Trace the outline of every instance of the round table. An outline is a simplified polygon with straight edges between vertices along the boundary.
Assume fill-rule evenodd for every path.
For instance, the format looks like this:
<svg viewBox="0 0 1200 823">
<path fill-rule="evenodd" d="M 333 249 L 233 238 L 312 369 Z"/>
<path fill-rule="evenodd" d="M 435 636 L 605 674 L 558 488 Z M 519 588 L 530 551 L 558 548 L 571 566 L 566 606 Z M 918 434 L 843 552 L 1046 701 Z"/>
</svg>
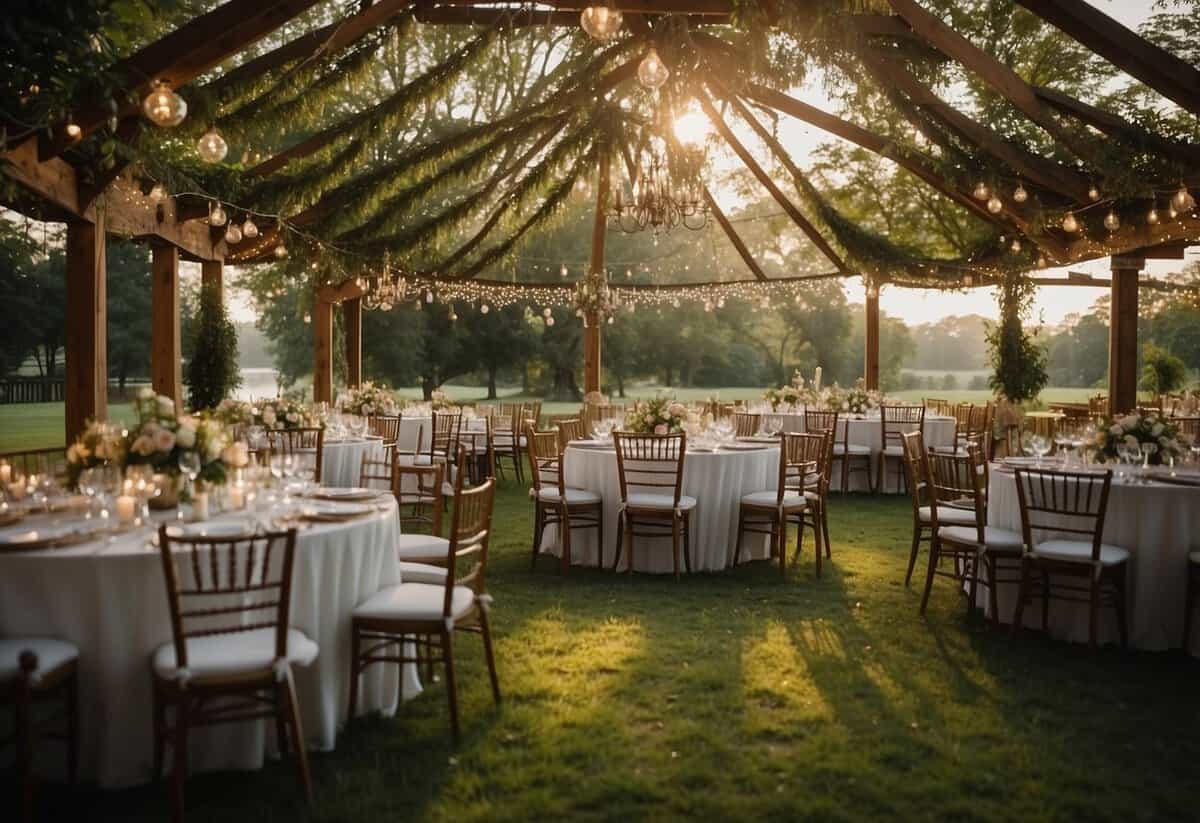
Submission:
<svg viewBox="0 0 1200 823">
<path fill-rule="evenodd" d="M 326 440 L 323 444 L 323 456 L 321 481 L 323 485 L 333 487 L 356 487 L 360 485 L 362 459 L 382 461 L 385 457 L 381 438 L 370 436 L 364 439 Z"/>
<path fill-rule="evenodd" d="M 1182 643 L 1188 552 L 1200 549 L 1200 488 L 1165 484 L 1133 485 L 1113 478 L 1103 530 L 1103 542 L 1127 549 L 1131 554 L 1128 566 L 1127 617 L 1130 647 L 1149 650 L 1162 650 L 1179 647 Z M 1015 477 L 1010 471 L 995 469 L 990 473 L 988 515 L 989 524 L 1020 532 L 1021 522 Z M 1051 602 L 1048 625 L 1051 636 L 1075 642 L 1087 643 L 1089 623 L 1087 605 L 1055 600 Z M 1015 609 L 1016 584 L 1002 584 L 997 591 L 1001 621 L 1010 623 Z M 1118 642 L 1117 625 L 1111 609 L 1101 610 L 1099 642 Z M 1026 608 L 1025 625 L 1032 627 L 1040 626 L 1040 608 L 1035 600 L 1035 608 Z M 1193 632 L 1191 655 L 1200 654 L 1200 632 Z M 986 587 L 979 587 L 978 603 L 986 609 Z"/>
<path fill-rule="evenodd" d="M 871 451 L 871 482 L 873 484 L 882 447 L 882 427 L 880 415 L 876 414 L 859 417 L 838 417 L 838 443 L 846 439 L 850 445 L 867 446 Z M 926 413 L 923 429 L 926 448 L 948 448 L 954 445 L 957 428 L 955 417 Z M 785 432 L 806 432 L 804 413 L 777 413 L 764 412 L 763 417 L 769 416 L 781 422 Z M 901 474 L 892 463 L 885 475 L 884 482 L 885 488 L 880 490 L 885 493 L 899 493 L 904 490 L 899 481 Z M 851 476 L 849 487 L 855 491 L 869 489 L 867 478 L 859 471 Z M 842 460 L 835 464 L 831 480 L 831 489 L 841 489 Z"/>
<path fill-rule="evenodd" d="M 779 455 L 778 447 L 764 447 L 750 451 L 687 452 L 681 494 L 696 498 L 698 502 L 691 515 L 691 567 L 693 571 L 726 569 L 731 563 L 736 536 L 740 499 L 746 493 L 777 488 Z M 615 452 L 613 448 L 590 448 L 568 447 L 565 453 L 565 479 L 568 486 L 590 490 L 602 496 L 605 542 L 602 553 L 606 563 L 613 562 L 617 532 L 617 517 L 621 499 Z M 673 573 L 670 539 L 637 537 L 633 553 L 635 570 L 656 573 Z M 596 531 L 589 529 L 575 531 L 572 536 L 572 562 L 581 565 L 596 566 L 598 545 Z M 742 560 L 768 557 L 769 546 L 764 535 L 745 535 Z M 561 549 L 556 528 L 546 528 L 541 549 L 560 557 Z M 626 545 L 621 552 L 626 569 L 630 554 Z"/>
<path fill-rule="evenodd" d="M 83 781 L 114 789 L 152 780 L 151 654 L 173 638 L 159 550 L 148 546 L 149 528 L 117 537 L 68 547 L 18 553 L 0 553 L 0 635 L 50 636 L 73 642 L 79 649 L 81 744 L 79 774 Z M 385 511 L 362 519 L 305 528 L 298 532 L 290 623 L 318 644 L 320 653 L 311 666 L 294 668 L 303 728 L 313 748 L 332 750 L 349 701 L 350 620 L 354 607 L 382 588 L 401 581 L 394 546 L 400 531 L 396 502 L 384 497 Z M 265 721 L 201 728 L 191 733 L 191 770 L 261 769 L 266 749 L 275 747 L 275 729 Z M 405 667 L 402 689 L 397 666 L 376 666 L 362 674 L 361 711 L 394 712 L 401 694 L 406 698 L 421 691 L 415 667 Z M 39 763 L 52 773 L 63 771 L 61 755 L 51 749 Z"/>
</svg>

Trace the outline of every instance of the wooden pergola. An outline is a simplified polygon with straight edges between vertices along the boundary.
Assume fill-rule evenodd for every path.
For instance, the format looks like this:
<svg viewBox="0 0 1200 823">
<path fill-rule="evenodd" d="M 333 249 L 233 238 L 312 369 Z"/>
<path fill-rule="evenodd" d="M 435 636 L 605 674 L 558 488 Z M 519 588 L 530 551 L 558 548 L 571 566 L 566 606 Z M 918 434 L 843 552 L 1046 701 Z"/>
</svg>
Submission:
<svg viewBox="0 0 1200 823">
<path fill-rule="evenodd" d="M 493 128 L 508 129 L 518 158 L 493 172 L 487 183 L 518 180 L 525 166 L 559 144 L 571 105 L 607 96 L 633 84 L 638 58 L 672 21 L 685 20 L 705 58 L 688 81 L 689 91 L 727 145 L 834 270 L 828 276 L 861 276 L 881 285 L 957 288 L 995 285 L 1000 255 L 964 261 L 916 260 L 900 270 L 885 270 L 848 258 L 810 209 L 802 208 L 738 138 L 725 117 L 735 117 L 758 135 L 803 199 L 811 184 L 755 110 L 796 118 L 891 161 L 947 199 L 1009 236 L 1025 239 L 1042 251 L 1049 267 L 1111 256 L 1112 280 L 1040 278 L 1047 285 L 1105 285 L 1113 291 L 1108 394 L 1113 412 L 1136 406 L 1138 277 L 1147 259 L 1181 259 L 1188 245 L 1200 242 L 1200 216 L 1191 211 L 1154 224 L 1128 222 L 1099 240 L 1048 226 L 1015 204 L 995 212 L 923 156 L 886 137 L 753 80 L 713 70 L 736 64 L 738 46 L 720 35 L 734 25 L 732 0 L 616 0 L 607 4 L 624 12 L 630 37 L 614 68 L 604 63 L 554 108 L 545 102 L 521 106 Z M 55 126 L 3 151 L 3 171 L 23 192 L 7 205 L 67 224 L 66 435 L 69 443 L 90 417 L 105 418 L 107 377 L 104 247 L 108 231 L 144 240 L 153 248 L 153 388 L 181 403 L 178 267 L 181 258 L 201 262 L 205 282 L 220 284 L 224 265 L 265 263 L 287 231 L 320 226 L 354 197 L 354 186 L 333 187 L 280 221 L 263 221 L 261 238 L 230 249 L 206 220 L 207 202 L 182 197 L 153 201 L 130 168 L 119 165 L 89 180 L 70 161 L 73 146 L 103 128 L 111 112 L 97 105 L 76 110 L 74 134 Z M 887 0 L 890 14 L 846 14 L 852 29 L 863 39 L 862 64 L 917 128 L 933 142 L 952 140 L 1019 179 L 1046 202 L 1069 211 L 1089 204 L 1089 177 L 1077 167 L 1038 154 L 953 108 L 907 69 L 900 55 L 917 49 L 963 67 L 1084 166 L 1094 151 L 1083 135 L 1098 134 L 1133 151 L 1157 151 L 1188 170 L 1187 186 L 1200 181 L 1200 146 L 1170 138 L 1053 89 L 1035 88 L 913 0 Z M 295 64 L 337 54 L 405 14 L 424 24 L 478 27 L 497 36 L 531 27 L 577 27 L 584 1 L 553 0 L 533 6 L 481 0 L 364 0 L 356 10 L 242 63 L 204 84 L 212 95 Z M 230 0 L 121 61 L 115 69 L 139 100 L 153 80 L 184 88 L 317 4 L 318 0 Z M 1200 115 L 1200 71 L 1134 33 L 1082 0 L 1018 0 L 1026 8 L 1192 115 Z M 332 400 L 335 305 L 343 312 L 349 385 L 362 381 L 362 311 L 369 284 L 354 276 L 342 282 L 314 284 L 314 400 Z M 385 102 L 289 144 L 244 172 L 246 180 L 275 182 L 293 166 L 354 138 L 375 119 L 395 114 Z M 603 272 L 611 160 L 632 165 L 628 145 L 609 140 L 594 142 L 595 212 L 589 270 Z M 465 262 L 505 215 L 500 203 L 472 238 L 438 267 L 448 277 L 475 278 L 493 258 L 485 254 L 472 266 Z M 876 287 L 866 294 L 866 386 L 879 388 L 879 299 Z M 601 321 L 593 314 L 585 325 L 584 390 L 597 392 L 601 384 Z M 755 280 L 768 279 L 709 191 L 703 192 L 711 213 Z M 117 112 L 119 138 L 140 114 L 131 105 Z M 763 25 L 783 25 L 772 2 L 762 2 Z M 457 54 L 464 64 L 487 45 L 466 44 Z M 499 247 L 506 251 L 535 223 L 532 218 Z M 371 184 L 389 171 L 385 166 L 362 175 Z M 967 284 L 961 279 L 964 269 L 978 272 Z M 466 132 L 455 140 L 484 139 Z"/>
</svg>

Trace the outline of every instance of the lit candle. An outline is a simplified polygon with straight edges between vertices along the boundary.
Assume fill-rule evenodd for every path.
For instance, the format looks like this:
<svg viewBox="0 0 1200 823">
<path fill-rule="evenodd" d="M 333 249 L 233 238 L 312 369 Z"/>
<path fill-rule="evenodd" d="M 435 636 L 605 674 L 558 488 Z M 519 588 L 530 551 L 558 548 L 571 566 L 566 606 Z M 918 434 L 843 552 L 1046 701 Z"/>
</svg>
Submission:
<svg viewBox="0 0 1200 823">
<path fill-rule="evenodd" d="M 6 485 L 11 483 L 11 475 L 12 469 L 11 465 L 7 463 L 0 464 L 0 483 Z"/>
<path fill-rule="evenodd" d="M 127 495 L 121 495 L 115 500 L 116 512 L 119 522 L 123 525 L 127 525 L 133 522 L 135 515 L 136 500 L 133 496 Z"/>
<path fill-rule="evenodd" d="M 228 499 L 230 508 L 236 510 L 244 509 L 245 503 L 245 490 L 239 485 L 233 485 L 228 488 Z"/>
<path fill-rule="evenodd" d="M 209 501 L 207 492 L 198 492 L 194 494 L 192 508 L 192 519 L 195 521 L 204 521 L 208 519 L 209 515 Z"/>
<path fill-rule="evenodd" d="M 815 370 L 814 379 L 814 389 L 819 391 L 821 387 L 822 375 L 822 368 L 818 365 Z"/>
</svg>

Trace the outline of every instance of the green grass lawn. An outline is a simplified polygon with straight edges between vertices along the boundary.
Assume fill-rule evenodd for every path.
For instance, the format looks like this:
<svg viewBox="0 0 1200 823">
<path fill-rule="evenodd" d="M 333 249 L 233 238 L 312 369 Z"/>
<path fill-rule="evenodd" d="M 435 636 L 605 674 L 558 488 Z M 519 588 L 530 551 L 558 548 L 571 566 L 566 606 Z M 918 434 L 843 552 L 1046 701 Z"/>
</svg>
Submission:
<svg viewBox="0 0 1200 823">
<path fill-rule="evenodd" d="M 489 575 L 503 703 L 493 706 L 477 637 L 460 640 L 463 741 L 451 747 L 443 685 L 435 682 L 391 719 L 366 716 L 343 731 L 336 752 L 312 756 L 316 806 L 306 815 L 290 760 L 269 763 L 262 772 L 196 775 L 187 784 L 190 821 L 313 819 L 323 821 L 414 820 L 455 821 L 734 819 L 1195 820 L 1200 754 L 1199 665 L 1178 655 L 1088 651 L 1029 634 L 1016 638 L 964 622 L 962 598 L 947 581 L 939 583 L 926 618 L 917 616 L 919 591 L 902 586 L 910 532 L 909 505 L 903 498 L 835 497 L 832 506 L 833 559 L 822 580 L 813 576 L 811 545 L 786 580 L 764 563 L 682 580 L 575 569 L 565 580 L 550 557 L 529 568 L 530 508 L 525 490 L 509 482 L 499 494 Z M 39 794 L 43 819 L 162 820 L 168 812 L 166 788 L 150 786 L 114 793 L 47 788 Z"/>
</svg>

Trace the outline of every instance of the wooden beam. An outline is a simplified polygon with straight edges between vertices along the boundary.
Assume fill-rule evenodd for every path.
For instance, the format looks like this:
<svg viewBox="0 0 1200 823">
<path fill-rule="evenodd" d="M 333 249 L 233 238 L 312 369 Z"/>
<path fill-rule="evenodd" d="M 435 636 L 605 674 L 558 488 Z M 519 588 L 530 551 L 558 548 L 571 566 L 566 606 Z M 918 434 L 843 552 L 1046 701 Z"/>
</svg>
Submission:
<svg viewBox="0 0 1200 823">
<path fill-rule="evenodd" d="M 1143 38 L 1091 4 L 1078 0 L 1017 0 L 1020 4 L 1096 53 L 1194 114 L 1200 115 L 1200 71 L 1194 66 Z"/>
<path fill-rule="evenodd" d="M 0 172 L 52 207 L 76 219 L 95 223 L 102 210 L 107 229 L 114 233 L 132 237 L 156 237 L 199 259 L 223 258 L 226 251 L 224 242 L 213 243 L 206 224 L 176 222 L 174 197 L 160 203 L 154 203 L 131 181 L 119 177 L 108 185 L 103 195 L 103 210 L 98 205 L 100 199 L 86 206 L 81 205 L 79 180 L 75 169 L 59 157 L 44 162 L 38 161 L 36 140 L 30 139 L 0 154 Z"/>
<path fill-rule="evenodd" d="M 609 153 L 606 145 L 601 145 L 598 155 L 596 193 L 591 250 L 588 274 L 604 272 L 607 216 L 606 212 L 610 181 Z M 602 340 L 601 319 L 595 311 L 587 311 L 585 315 L 585 325 L 583 337 L 584 353 L 584 394 L 601 391 L 601 356 Z"/>
<path fill-rule="evenodd" d="M 157 394 L 172 398 L 177 412 L 183 411 L 182 372 L 182 355 L 180 331 L 179 267 L 179 252 L 174 246 L 154 245 L 152 253 L 151 366 L 152 387 Z"/>
<path fill-rule="evenodd" d="M 747 267 L 758 281 L 766 281 L 770 279 L 761 268 L 712 195 L 707 186 L 704 186 L 704 196 L 710 210 L 731 243 Z"/>
<path fill-rule="evenodd" d="M 1138 302 L 1139 272 L 1145 262 L 1141 258 L 1112 257 L 1112 282 L 1110 318 L 1109 359 L 1109 415 L 1123 414 L 1132 410 L 1137 406 Z"/>
<path fill-rule="evenodd" d="M 731 130 L 717 111 L 706 93 L 698 89 L 697 97 L 703 110 L 722 136 L 742 161 L 816 247 L 841 271 L 849 272 L 848 266 L 790 200 L 784 194 Z"/>
<path fill-rule="evenodd" d="M 352 388 L 358 387 L 362 381 L 362 297 L 355 297 L 346 301 L 342 304 L 347 366 L 347 385 Z"/>
<path fill-rule="evenodd" d="M 97 223 L 77 220 L 67 223 L 66 259 L 65 354 L 65 443 L 72 444 L 84 430 L 89 419 L 107 420 L 107 372 L 106 233 L 102 216 Z"/>
<path fill-rule="evenodd" d="M 983 150 L 1011 168 L 1017 175 L 1077 202 L 1088 202 L 1089 181 L 1081 174 L 1035 154 L 1020 146 L 1005 139 L 989 128 L 973 120 L 942 100 L 897 61 L 863 53 L 862 60 L 880 83 L 893 86 L 909 97 L 913 103 L 950 129 L 971 145 Z"/>
<path fill-rule="evenodd" d="M 536 11 L 513 9 L 454 7 L 448 6 L 422 6 L 417 7 L 415 17 L 418 22 L 434 25 L 457 25 L 492 26 L 502 22 L 508 22 L 514 28 L 546 26 L 553 27 L 578 27 L 580 23 L 579 13 L 569 11 L 541 10 Z"/>
<path fill-rule="evenodd" d="M 612 0 L 607 5 L 626 14 L 663 14 L 730 15 L 734 10 L 734 3 L 730 0 Z M 560 11 L 571 11 L 576 13 L 578 24 L 578 13 L 590 5 L 595 5 L 594 0 L 548 0 L 538 4 L 551 7 Z M 438 0 L 438 5 L 467 7 L 478 6 L 494 6 L 497 0 Z"/>
<path fill-rule="evenodd" d="M 125 102 L 117 111 L 120 118 L 136 115 L 142 99 L 155 81 L 161 80 L 174 89 L 184 85 L 316 4 L 320 0 L 231 0 L 196 18 L 116 64 L 111 71 L 121 80 L 133 99 Z M 107 100 L 98 100 L 76 112 L 75 120 L 85 138 L 105 123 L 111 114 Z M 76 141 L 67 137 L 63 128 L 55 127 L 52 136 L 40 139 L 40 157 L 44 160 L 57 156 Z"/>
<path fill-rule="evenodd" d="M 224 302 L 223 261 L 219 260 L 206 260 L 201 263 L 202 288 L 206 289 L 211 288 L 215 288 L 222 302 Z"/>
<path fill-rule="evenodd" d="M 1079 137 L 1060 125 L 1046 107 L 1038 100 L 1031 87 L 1010 68 L 978 47 L 913 0 L 888 0 L 892 8 L 926 41 L 973 72 L 1032 121 L 1078 157 L 1091 160 L 1093 153 Z"/>
<path fill-rule="evenodd" d="M 312 317 L 314 348 L 313 401 L 332 403 L 333 367 L 333 319 L 332 304 L 318 298 L 315 303 Z"/>
<path fill-rule="evenodd" d="M 868 288 L 866 293 L 865 312 L 864 381 L 867 391 L 879 391 L 880 363 L 880 315 L 878 291 Z"/>
</svg>

